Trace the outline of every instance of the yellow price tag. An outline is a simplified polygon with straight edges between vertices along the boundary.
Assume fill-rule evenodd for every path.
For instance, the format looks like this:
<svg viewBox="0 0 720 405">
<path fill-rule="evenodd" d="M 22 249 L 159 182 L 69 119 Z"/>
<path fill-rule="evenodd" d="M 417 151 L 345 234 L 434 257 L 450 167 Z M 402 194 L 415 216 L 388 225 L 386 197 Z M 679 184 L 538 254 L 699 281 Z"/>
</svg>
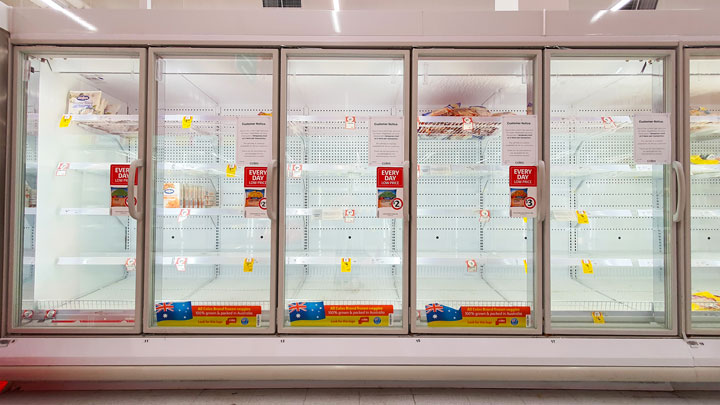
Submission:
<svg viewBox="0 0 720 405">
<path fill-rule="evenodd" d="M 72 116 L 70 115 L 63 115 L 61 118 L 59 125 L 60 128 L 63 128 L 68 127 L 72 119 Z"/>
<path fill-rule="evenodd" d="M 183 129 L 187 129 L 191 128 L 191 125 L 193 120 L 193 116 L 183 116 L 182 121 L 182 127 Z"/>
<path fill-rule="evenodd" d="M 581 224 L 588 224 L 589 222 L 588 216 L 586 212 L 587 211 L 576 211 L 578 223 Z"/>
<path fill-rule="evenodd" d="M 243 265 L 243 271 L 247 273 L 253 271 L 254 262 L 254 258 L 245 258 Z"/>
<path fill-rule="evenodd" d="M 605 321 L 604 316 L 602 312 L 594 311 L 596 312 L 592 312 L 592 314 L 593 322 L 596 324 L 605 324 Z"/>
<path fill-rule="evenodd" d="M 236 176 L 236 169 L 237 169 L 236 165 L 232 165 L 228 164 L 226 168 L 226 177 L 231 178 L 237 177 Z"/>
<path fill-rule="evenodd" d="M 525 258 L 523 261 L 524 262 L 524 266 L 525 274 L 527 274 L 528 270 L 527 272 L 528 268 L 527 261 Z"/>
<path fill-rule="evenodd" d="M 523 217 L 524 224 L 525 222 L 526 224 L 528 220 L 527 217 Z"/>
<path fill-rule="evenodd" d="M 341 272 L 346 273 L 351 272 L 351 258 L 341 258 Z"/>
<path fill-rule="evenodd" d="M 581 260 L 583 273 L 588 274 L 594 274 L 592 262 L 590 260 L 584 261 L 586 260 Z"/>
</svg>

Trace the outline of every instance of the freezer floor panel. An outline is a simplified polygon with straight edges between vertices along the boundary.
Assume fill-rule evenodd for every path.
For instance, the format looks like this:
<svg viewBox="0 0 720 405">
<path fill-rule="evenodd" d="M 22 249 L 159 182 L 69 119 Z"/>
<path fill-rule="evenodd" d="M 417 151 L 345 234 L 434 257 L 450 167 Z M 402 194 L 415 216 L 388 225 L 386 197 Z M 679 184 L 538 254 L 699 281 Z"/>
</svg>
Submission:
<svg viewBox="0 0 720 405">
<path fill-rule="evenodd" d="M 557 279 L 552 279 L 552 311 L 651 311 L 653 306 L 651 284 L 643 287 L 643 283 L 637 283 L 637 290 L 631 291 L 622 291 L 618 293 L 617 285 L 610 281 L 603 283 L 588 284 L 577 280 L 567 279 Z"/>
<path fill-rule="evenodd" d="M 270 309 L 270 300 L 269 296 L 270 292 L 268 279 L 258 277 L 246 278 L 218 277 L 201 287 L 187 298 L 195 305 L 260 305 L 264 311 Z"/>
<path fill-rule="evenodd" d="M 396 308 L 402 308 L 402 282 L 400 277 L 348 277 L 338 276 L 334 277 L 320 276 L 296 276 L 288 275 L 286 281 L 286 303 L 301 301 L 324 301 L 325 304 L 336 305 L 370 304 L 375 305 L 392 305 Z"/>
</svg>

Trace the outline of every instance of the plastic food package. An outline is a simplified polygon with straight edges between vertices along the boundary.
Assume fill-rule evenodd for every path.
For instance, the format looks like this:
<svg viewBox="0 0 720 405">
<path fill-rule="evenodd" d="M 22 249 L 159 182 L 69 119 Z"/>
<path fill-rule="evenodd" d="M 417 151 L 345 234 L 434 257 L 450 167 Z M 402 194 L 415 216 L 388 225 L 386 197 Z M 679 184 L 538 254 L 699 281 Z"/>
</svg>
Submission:
<svg viewBox="0 0 720 405">
<path fill-rule="evenodd" d="M 203 208 L 215 206 L 215 192 L 208 190 L 202 185 L 196 185 L 176 183 L 165 183 L 163 187 L 163 198 L 164 208 Z"/>
<path fill-rule="evenodd" d="M 86 114 L 104 114 L 104 107 L 102 99 L 102 91 L 71 91 L 68 93 L 67 108 L 67 114 L 85 115 Z"/>
<path fill-rule="evenodd" d="M 496 131 L 498 126 L 497 123 L 487 122 L 473 122 L 472 130 L 463 130 L 463 123 L 448 120 L 448 122 L 429 122 L 419 123 L 418 133 L 428 136 L 437 137 L 443 139 L 463 139 L 480 137 L 490 135 Z M 503 112 L 491 113 L 489 109 L 483 106 L 478 106 L 462 107 L 460 103 L 454 103 L 427 113 L 422 115 L 435 117 L 442 116 L 467 117 L 485 117 L 509 115 L 515 115 L 511 112 Z"/>
</svg>

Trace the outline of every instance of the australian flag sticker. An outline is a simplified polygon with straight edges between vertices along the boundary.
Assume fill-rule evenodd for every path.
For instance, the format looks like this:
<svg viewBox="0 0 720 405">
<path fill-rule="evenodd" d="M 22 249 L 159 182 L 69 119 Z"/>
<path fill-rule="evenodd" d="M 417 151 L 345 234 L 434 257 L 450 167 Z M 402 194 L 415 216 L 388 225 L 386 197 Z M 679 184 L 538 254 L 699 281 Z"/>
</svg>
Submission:
<svg viewBox="0 0 720 405">
<path fill-rule="evenodd" d="M 325 309 L 323 301 L 319 301 L 317 302 L 298 302 L 290 303 L 288 306 L 290 322 L 307 320 L 310 321 L 321 320 L 325 319 Z"/>
<path fill-rule="evenodd" d="M 160 302 L 155 305 L 156 315 L 156 319 L 158 323 L 165 321 L 185 321 L 193 318 L 191 301 L 185 301 L 183 302 Z"/>
</svg>

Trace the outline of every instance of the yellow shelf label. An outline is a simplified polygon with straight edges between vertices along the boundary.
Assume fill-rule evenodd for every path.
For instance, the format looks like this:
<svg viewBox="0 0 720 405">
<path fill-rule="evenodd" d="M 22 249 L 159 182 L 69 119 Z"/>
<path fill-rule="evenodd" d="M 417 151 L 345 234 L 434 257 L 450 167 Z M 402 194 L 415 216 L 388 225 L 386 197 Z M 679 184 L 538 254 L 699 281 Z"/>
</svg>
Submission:
<svg viewBox="0 0 720 405">
<path fill-rule="evenodd" d="M 59 125 L 60 128 L 63 128 L 68 127 L 72 119 L 72 116 L 70 115 L 63 115 L 61 118 Z"/>
<path fill-rule="evenodd" d="M 593 322 L 596 324 L 605 324 L 605 321 L 604 316 L 602 312 L 594 311 L 596 312 L 592 312 L 592 314 Z"/>
<path fill-rule="evenodd" d="M 228 164 L 226 168 L 226 177 L 231 178 L 237 177 L 236 176 L 236 169 L 237 169 L 236 165 L 232 165 Z"/>
<path fill-rule="evenodd" d="M 576 211 L 578 223 L 581 224 L 587 224 L 589 223 L 589 219 L 587 214 L 586 211 Z"/>
<path fill-rule="evenodd" d="M 523 217 L 524 224 L 525 222 L 526 224 L 528 220 L 527 217 Z"/>
<path fill-rule="evenodd" d="M 191 128 L 191 125 L 193 120 L 193 116 L 183 116 L 182 121 L 182 127 L 183 129 L 187 129 Z"/>
<path fill-rule="evenodd" d="M 527 261 L 525 258 L 523 261 L 524 262 L 524 266 L 525 274 L 527 274 L 528 270 L 527 272 L 528 268 Z"/>
<path fill-rule="evenodd" d="M 589 260 L 581 260 L 583 273 L 588 274 L 594 274 L 592 262 Z"/>
<path fill-rule="evenodd" d="M 346 273 L 352 272 L 351 271 L 351 258 L 341 258 L 341 272 Z"/>
<path fill-rule="evenodd" d="M 247 273 L 253 271 L 254 262 L 254 258 L 247 258 L 244 260 L 243 267 L 243 271 Z"/>
</svg>

